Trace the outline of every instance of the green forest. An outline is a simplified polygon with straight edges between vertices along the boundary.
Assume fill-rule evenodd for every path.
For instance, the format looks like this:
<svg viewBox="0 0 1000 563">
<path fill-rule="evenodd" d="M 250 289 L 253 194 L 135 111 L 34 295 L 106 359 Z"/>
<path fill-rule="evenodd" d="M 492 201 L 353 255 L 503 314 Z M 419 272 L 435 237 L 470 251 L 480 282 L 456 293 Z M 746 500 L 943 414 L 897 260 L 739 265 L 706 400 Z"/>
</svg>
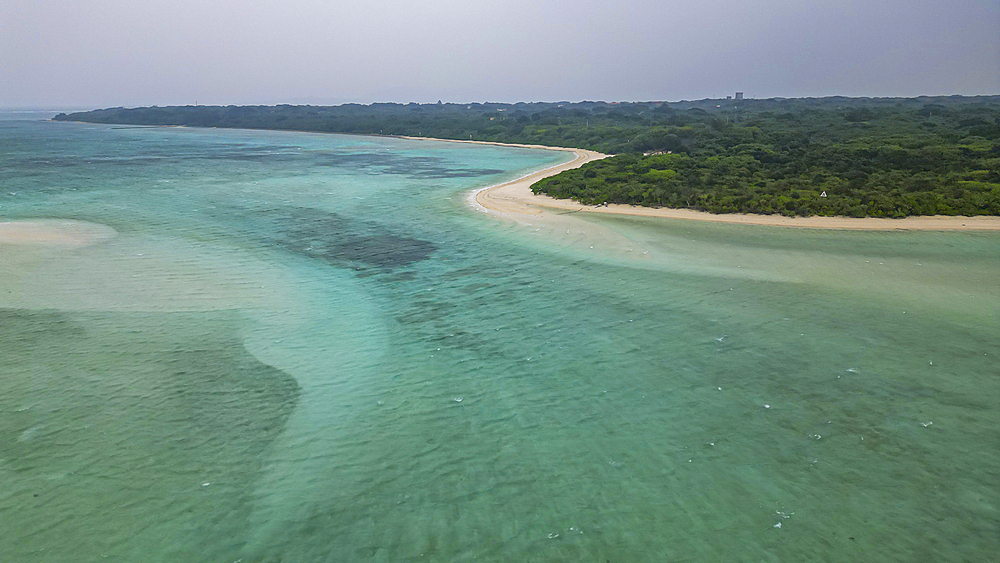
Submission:
<svg viewBox="0 0 1000 563">
<path fill-rule="evenodd" d="M 532 190 L 589 204 L 616 203 L 701 210 L 716 213 L 755 213 L 799 216 L 905 217 L 912 215 L 1000 215 L 1000 96 L 909 98 L 713 99 L 677 102 L 608 103 L 604 102 L 429 104 L 346 104 L 338 106 L 186 106 L 107 109 L 59 115 L 54 119 L 119 124 L 250 128 L 467 139 L 593 149 L 615 156 L 537 182 Z"/>
</svg>

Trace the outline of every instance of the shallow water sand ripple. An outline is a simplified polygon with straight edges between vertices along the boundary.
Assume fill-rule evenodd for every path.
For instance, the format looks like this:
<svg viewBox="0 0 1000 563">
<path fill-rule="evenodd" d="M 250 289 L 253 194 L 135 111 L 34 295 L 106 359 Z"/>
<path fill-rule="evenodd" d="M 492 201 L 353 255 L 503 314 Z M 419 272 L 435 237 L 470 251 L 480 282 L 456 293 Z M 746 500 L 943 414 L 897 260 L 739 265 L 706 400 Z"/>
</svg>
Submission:
<svg viewBox="0 0 1000 563">
<path fill-rule="evenodd" d="M 1000 240 L 995 233 L 824 232 L 577 214 L 516 221 L 469 210 L 469 192 L 566 161 L 565 155 L 536 150 L 425 141 L 272 132 L 131 128 L 40 122 L 9 122 L 0 132 L 0 221 L 83 221 L 118 233 L 86 245 L 39 241 L 0 246 L 0 480 L 0 548 L 10 561 L 122 560 L 162 561 L 549 560 L 987 560 L 1000 550 L 1000 496 L 994 484 L 1000 467 L 1000 368 L 993 349 L 1000 338 Z"/>
</svg>

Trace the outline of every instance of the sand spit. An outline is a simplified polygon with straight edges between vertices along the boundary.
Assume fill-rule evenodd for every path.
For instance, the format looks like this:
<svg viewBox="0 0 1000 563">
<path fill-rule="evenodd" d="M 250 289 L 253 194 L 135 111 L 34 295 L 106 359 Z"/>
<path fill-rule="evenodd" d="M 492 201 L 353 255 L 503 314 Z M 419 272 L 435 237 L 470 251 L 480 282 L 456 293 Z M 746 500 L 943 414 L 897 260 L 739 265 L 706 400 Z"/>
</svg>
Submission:
<svg viewBox="0 0 1000 563">
<path fill-rule="evenodd" d="M 703 221 L 736 224 L 842 230 L 861 230 L 884 231 L 891 230 L 968 231 L 1000 231 L 1000 216 L 915 216 L 902 219 L 875 218 L 825 217 L 787 217 L 775 215 L 737 214 L 715 214 L 683 209 L 651 208 L 623 205 L 612 205 L 597 207 L 590 207 L 576 204 L 577 210 L 589 212 Z M 549 206 L 551 202 L 544 202 L 537 205 Z M 570 209 L 560 205 L 559 209 Z"/>
<path fill-rule="evenodd" d="M 78 247 L 90 245 L 112 238 L 118 234 L 113 228 L 103 225 L 83 221 L 69 220 L 42 219 L 38 220 L 27 220 L 5 221 L 0 222 L 0 244 L 23 245 L 40 245 L 70 247 Z"/>
<path fill-rule="evenodd" d="M 576 156 L 569 162 L 532 173 L 512 181 L 476 190 L 470 197 L 470 203 L 479 210 L 503 214 L 536 216 L 553 211 L 595 213 L 705 221 L 735 224 L 843 230 L 903 230 L 974 231 L 979 230 L 1000 231 L 1000 216 L 915 216 L 902 219 L 833 217 L 787 217 L 775 215 L 737 214 L 716 214 L 684 209 L 656 208 L 616 204 L 588 206 L 572 200 L 532 194 L 530 186 L 539 180 L 608 156 L 595 151 L 536 145 L 508 144 L 492 142 L 458 140 L 453 142 L 459 142 L 544 149 L 571 152 Z M 425 139 L 440 141 L 449 141 L 445 139 Z"/>
</svg>

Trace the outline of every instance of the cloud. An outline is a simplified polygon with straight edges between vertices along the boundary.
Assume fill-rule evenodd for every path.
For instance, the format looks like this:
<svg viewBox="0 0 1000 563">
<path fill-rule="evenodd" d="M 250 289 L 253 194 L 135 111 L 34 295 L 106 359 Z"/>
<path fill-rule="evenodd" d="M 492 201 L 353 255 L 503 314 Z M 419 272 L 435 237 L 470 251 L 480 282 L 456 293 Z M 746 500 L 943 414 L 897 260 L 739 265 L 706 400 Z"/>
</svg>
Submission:
<svg viewBox="0 0 1000 563">
<path fill-rule="evenodd" d="M 0 106 L 103 106 L 192 103 L 324 103 L 386 101 L 485 101 L 681 99 L 721 96 L 740 89 L 753 96 L 852 95 L 989 94 L 1000 93 L 1000 3 L 963 0 L 945 3 L 926 0 L 902 1 L 756 2 L 622 0 L 618 2 L 398 0 L 339 2 L 303 0 L 128 2 L 121 0 L 0 0 Z"/>
</svg>

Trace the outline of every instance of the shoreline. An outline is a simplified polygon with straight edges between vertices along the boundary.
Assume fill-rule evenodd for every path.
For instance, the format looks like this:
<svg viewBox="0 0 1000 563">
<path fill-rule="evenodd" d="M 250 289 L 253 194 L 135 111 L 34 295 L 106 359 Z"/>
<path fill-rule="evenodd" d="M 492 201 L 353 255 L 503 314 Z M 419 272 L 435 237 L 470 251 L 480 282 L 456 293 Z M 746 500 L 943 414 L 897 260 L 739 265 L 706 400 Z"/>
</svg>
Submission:
<svg viewBox="0 0 1000 563">
<path fill-rule="evenodd" d="M 470 202 L 475 208 L 500 214 L 537 215 L 559 211 L 608 214 L 638 217 L 689 220 L 744 225 L 843 230 L 891 231 L 896 230 L 942 231 L 1000 231 L 1000 216 L 912 216 L 901 219 L 868 217 L 864 218 L 811 216 L 807 217 L 788 217 L 777 215 L 739 214 L 716 214 L 688 209 L 656 208 L 619 204 L 589 206 L 570 199 L 558 199 L 532 193 L 530 187 L 539 180 L 608 156 L 594 151 L 534 145 L 530 147 L 573 152 L 577 157 L 568 163 L 538 171 L 511 181 L 474 190 L 470 195 Z"/>
<path fill-rule="evenodd" d="M 862 218 L 835 216 L 786 217 L 779 215 L 739 214 L 716 214 L 688 209 L 656 208 L 619 204 L 588 206 L 570 199 L 559 199 L 532 193 L 529 187 L 539 180 L 611 156 L 587 149 L 548 146 L 542 145 L 398 135 L 385 135 L 312 131 L 210 127 L 214 129 L 233 129 L 263 131 L 283 131 L 295 133 L 329 134 L 397 138 L 409 140 L 463 143 L 569 152 L 576 156 L 570 161 L 530 173 L 513 180 L 472 190 L 467 199 L 470 206 L 484 212 L 535 216 L 556 211 L 612 214 L 636 217 L 657 218 L 762 226 L 841 230 L 889 231 L 899 230 L 932 231 L 1000 231 L 1000 216 L 912 216 L 901 219 L 868 217 Z M 183 125 L 154 125 L 153 127 L 187 127 Z M 75 123 L 91 123 L 78 121 L 59 121 Z"/>
<path fill-rule="evenodd" d="M 1000 216 L 912 216 L 901 219 L 868 217 L 862 218 L 835 216 L 786 217 L 779 215 L 739 214 L 716 214 L 688 209 L 656 208 L 619 204 L 589 206 L 570 199 L 560 199 L 532 193 L 530 187 L 539 180 L 611 156 L 586 149 L 468 140 L 441 139 L 425 137 L 395 136 L 402 139 L 454 142 L 551 150 L 574 153 L 575 158 L 568 162 L 532 172 L 513 180 L 476 189 L 470 192 L 467 199 L 469 205 L 480 211 L 505 215 L 510 214 L 535 216 L 556 211 L 611 214 L 638 217 L 688 220 L 745 225 L 837 230 L 889 231 L 903 230 L 924 231 L 1000 231 Z"/>
</svg>

